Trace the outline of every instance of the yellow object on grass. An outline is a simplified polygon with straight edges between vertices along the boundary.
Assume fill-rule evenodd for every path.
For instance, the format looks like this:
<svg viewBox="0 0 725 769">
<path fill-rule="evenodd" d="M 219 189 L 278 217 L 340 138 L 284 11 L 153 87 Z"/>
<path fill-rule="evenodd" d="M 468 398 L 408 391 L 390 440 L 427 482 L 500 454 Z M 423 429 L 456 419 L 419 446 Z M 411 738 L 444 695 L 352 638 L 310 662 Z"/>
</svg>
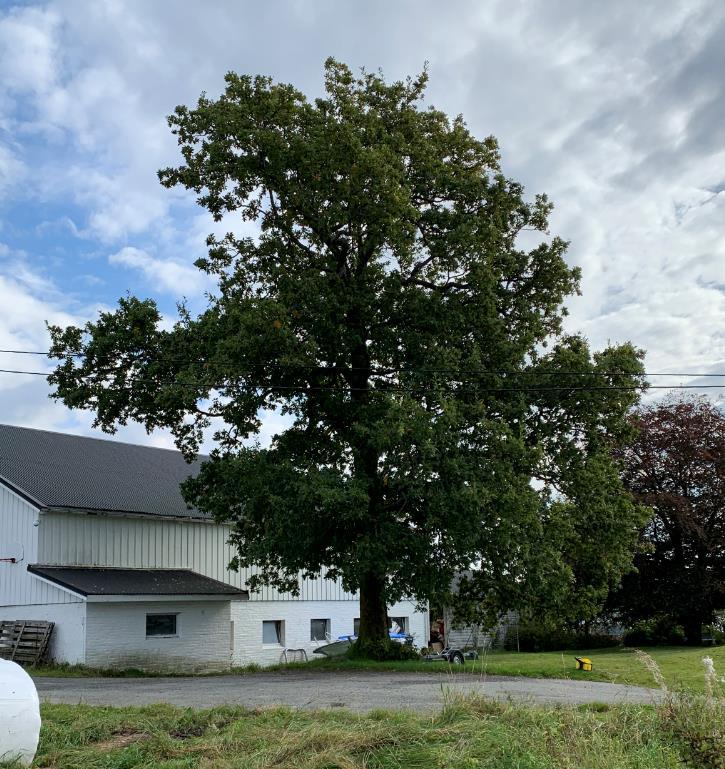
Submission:
<svg viewBox="0 0 725 769">
<path fill-rule="evenodd" d="M 592 661 L 588 658 L 581 657 L 575 657 L 576 661 L 576 670 L 591 671 L 593 670 L 593 665 Z"/>
</svg>

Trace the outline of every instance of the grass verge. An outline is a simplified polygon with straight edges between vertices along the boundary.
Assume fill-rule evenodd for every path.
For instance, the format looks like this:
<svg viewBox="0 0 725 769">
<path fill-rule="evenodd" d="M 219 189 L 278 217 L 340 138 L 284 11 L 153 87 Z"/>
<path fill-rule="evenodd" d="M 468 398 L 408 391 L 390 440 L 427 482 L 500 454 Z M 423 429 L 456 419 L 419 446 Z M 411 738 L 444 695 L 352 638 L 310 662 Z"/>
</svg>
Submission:
<svg viewBox="0 0 725 769">
<path fill-rule="evenodd" d="M 268 769 L 403 769 L 442 767 L 449 769 L 565 769 L 674 769 L 681 766 L 682 756 L 677 743 L 662 727 L 658 713 L 654 708 L 629 706 L 552 709 L 515 706 L 473 697 L 458 697 L 448 693 L 444 709 L 434 716 L 402 712 L 373 712 L 363 716 L 346 711 L 305 712 L 282 709 L 254 711 L 237 708 L 220 708 L 204 711 L 184 710 L 167 706 L 140 708 L 100 708 L 87 706 L 44 705 L 40 748 L 34 766 L 49 769 L 183 769 Z"/>
</svg>

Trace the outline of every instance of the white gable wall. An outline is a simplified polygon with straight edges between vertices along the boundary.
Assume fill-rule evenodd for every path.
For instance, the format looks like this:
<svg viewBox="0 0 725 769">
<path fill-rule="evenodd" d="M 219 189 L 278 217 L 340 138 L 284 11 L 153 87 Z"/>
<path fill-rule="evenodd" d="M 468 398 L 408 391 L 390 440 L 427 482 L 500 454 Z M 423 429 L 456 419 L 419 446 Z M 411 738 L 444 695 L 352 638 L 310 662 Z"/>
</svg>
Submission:
<svg viewBox="0 0 725 769">
<path fill-rule="evenodd" d="M 34 525 L 38 518 L 38 512 L 35 507 L 0 483 L 0 559 L 10 555 L 19 557 L 17 564 L 0 562 L 0 607 L 8 607 L 30 605 L 65 604 L 80 602 L 80 598 L 39 580 L 27 572 L 27 565 L 38 562 L 39 527 Z M 8 613 L 4 612 L 2 618 L 13 618 L 4 616 Z"/>
<path fill-rule="evenodd" d="M 0 562 L 0 620 L 25 620 L 48 621 L 55 623 L 48 655 L 61 662 L 80 663 L 85 662 L 85 603 L 81 597 L 60 589 L 29 574 L 27 570 L 28 564 L 38 562 L 38 527 L 34 525 L 38 518 L 38 511 L 34 506 L 0 483 L 0 558 L 11 556 L 19 557 L 17 563 Z"/>
</svg>

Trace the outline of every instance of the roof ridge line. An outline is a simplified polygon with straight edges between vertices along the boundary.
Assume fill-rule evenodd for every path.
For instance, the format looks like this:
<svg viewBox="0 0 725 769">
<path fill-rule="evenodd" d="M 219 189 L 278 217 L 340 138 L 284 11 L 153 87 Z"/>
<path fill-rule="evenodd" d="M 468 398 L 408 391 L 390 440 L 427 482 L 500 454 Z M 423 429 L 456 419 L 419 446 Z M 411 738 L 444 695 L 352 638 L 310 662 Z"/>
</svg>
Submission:
<svg viewBox="0 0 725 769">
<path fill-rule="evenodd" d="M 91 441 L 97 441 L 111 445 L 118 444 L 138 448 L 169 452 L 184 456 L 180 449 L 155 446 L 116 439 L 111 437 L 107 438 L 93 435 L 87 435 L 35 427 L 4 423 L 0 423 L 0 428 L 6 428 L 60 436 L 68 438 L 76 438 Z M 208 457 L 211 455 L 205 454 L 196 454 L 197 458 Z M 114 435 L 117 433 L 106 433 L 106 435 Z"/>
</svg>

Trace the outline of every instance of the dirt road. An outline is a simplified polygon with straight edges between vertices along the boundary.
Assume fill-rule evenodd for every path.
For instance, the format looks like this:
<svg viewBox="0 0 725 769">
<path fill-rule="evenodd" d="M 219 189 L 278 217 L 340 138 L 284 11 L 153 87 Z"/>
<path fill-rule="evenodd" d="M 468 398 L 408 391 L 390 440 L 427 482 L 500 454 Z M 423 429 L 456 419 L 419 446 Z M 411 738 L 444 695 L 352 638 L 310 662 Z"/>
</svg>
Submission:
<svg viewBox="0 0 725 769">
<path fill-rule="evenodd" d="M 660 695 L 657 690 L 603 682 L 468 675 L 355 671 L 295 671 L 207 677 L 140 678 L 36 678 L 35 682 L 42 701 L 61 703 L 122 706 L 167 703 L 185 707 L 205 708 L 226 704 L 263 707 L 283 705 L 307 709 L 348 708 L 360 713 L 379 708 L 390 709 L 435 710 L 441 706 L 445 692 L 472 692 L 499 699 L 543 704 L 624 703 L 654 703 Z"/>
</svg>

